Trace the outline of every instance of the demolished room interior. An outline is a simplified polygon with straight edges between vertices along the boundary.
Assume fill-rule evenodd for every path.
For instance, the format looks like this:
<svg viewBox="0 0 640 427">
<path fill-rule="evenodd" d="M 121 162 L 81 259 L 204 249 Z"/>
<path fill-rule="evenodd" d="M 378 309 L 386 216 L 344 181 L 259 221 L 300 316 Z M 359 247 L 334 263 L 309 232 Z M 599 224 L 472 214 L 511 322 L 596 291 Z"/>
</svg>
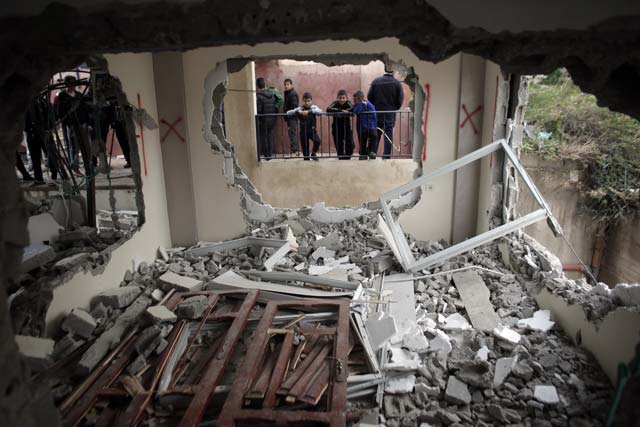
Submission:
<svg viewBox="0 0 640 427">
<path fill-rule="evenodd" d="M 541 65 L 510 53 L 485 51 L 481 46 L 443 51 L 393 37 L 395 30 L 345 39 L 302 38 L 300 30 L 263 40 L 269 26 L 246 27 L 216 39 L 161 40 L 152 48 L 133 38 L 100 50 L 83 46 L 64 59 L 52 53 L 41 68 L 3 77 L 3 101 L 16 90 L 28 99 L 3 117 L 2 142 L 11 161 L 2 160 L 8 209 L 1 216 L 4 238 L 2 307 L 3 364 L 9 373 L 1 407 L 8 425 L 116 425 L 325 426 L 528 425 L 543 426 L 634 425 L 626 383 L 637 359 L 640 330 L 639 285 L 600 284 L 585 265 L 580 279 L 568 279 L 558 258 L 522 230 L 531 223 L 546 224 L 549 235 L 566 239 L 548 204 L 518 159 L 527 106 L 527 74 L 549 71 L 561 64 L 612 107 L 637 117 L 636 108 L 607 82 L 590 85 L 585 63 L 550 50 Z M 399 131 L 397 148 L 410 139 L 410 150 L 399 159 L 343 162 L 333 156 L 328 117 L 324 118 L 328 158 L 313 163 L 285 156 L 265 162 L 257 148 L 256 82 L 267 62 L 285 59 L 295 62 L 312 61 L 333 70 L 351 64 L 393 68 L 411 91 L 406 132 Z M 16 131 L 31 98 L 49 98 L 70 85 L 63 77 L 76 73 L 94 105 L 119 104 L 130 147 L 130 170 L 114 152 L 121 137 L 112 127 L 94 148 L 86 140 L 83 173 L 67 170 L 67 186 L 18 183 L 15 177 Z M 521 191 L 536 200 L 535 211 L 524 211 L 518 201 Z M 436 22 L 448 21 L 428 5 L 423 5 Z M 439 41 L 447 30 L 435 26 L 430 36 Z M 305 193 L 305 183 L 315 179 L 321 184 Z M 379 178 L 400 170 L 393 181 Z M 617 76 L 630 72 L 620 65 Z"/>
</svg>

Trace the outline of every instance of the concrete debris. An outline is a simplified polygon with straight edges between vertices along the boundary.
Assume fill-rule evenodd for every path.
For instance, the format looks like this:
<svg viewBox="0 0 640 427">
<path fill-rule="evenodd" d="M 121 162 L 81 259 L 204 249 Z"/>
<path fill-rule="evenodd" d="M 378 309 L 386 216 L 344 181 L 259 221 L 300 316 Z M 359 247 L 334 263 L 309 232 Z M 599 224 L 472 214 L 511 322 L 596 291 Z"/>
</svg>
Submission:
<svg viewBox="0 0 640 427">
<path fill-rule="evenodd" d="M 445 400 L 453 404 L 458 405 L 468 405 L 471 401 L 471 395 L 468 389 L 467 384 L 459 380 L 454 376 L 449 376 L 445 393 Z"/>
<path fill-rule="evenodd" d="M 62 323 L 61 328 L 65 331 L 86 339 L 90 338 L 97 325 L 96 321 L 92 315 L 81 309 L 75 307 L 69 314 Z"/>
<path fill-rule="evenodd" d="M 101 303 L 105 306 L 118 309 L 127 307 L 142 293 L 142 289 L 137 286 L 125 286 L 105 291 L 92 298 L 91 303 L 92 307 Z"/>
<path fill-rule="evenodd" d="M 384 312 L 377 312 L 379 313 L 374 313 L 369 317 L 365 323 L 365 325 L 371 346 L 375 350 L 379 349 L 393 337 L 397 333 L 397 329 L 394 317 Z"/>
<path fill-rule="evenodd" d="M 53 242 L 64 228 L 55 220 L 49 212 L 30 216 L 28 222 L 27 226 L 30 244 L 47 243 Z"/>
<path fill-rule="evenodd" d="M 40 371 L 45 369 L 52 363 L 55 341 L 51 339 L 28 336 L 20 335 L 15 335 L 15 341 L 18 347 L 18 351 L 25 357 L 31 369 L 35 371 Z"/>
<path fill-rule="evenodd" d="M 397 347 L 392 346 L 390 349 L 390 354 L 389 362 L 385 365 L 385 369 L 397 371 L 413 371 L 418 369 L 422 364 L 420 357 L 416 353 Z"/>
<path fill-rule="evenodd" d="M 417 327 L 412 330 L 406 333 L 403 337 L 402 346 L 407 349 L 414 352 L 418 353 L 422 353 L 426 352 L 429 348 L 429 342 L 426 337 L 423 331 Z"/>
<path fill-rule="evenodd" d="M 551 316 L 550 310 L 538 310 L 532 315 L 534 316 L 530 318 L 522 319 L 518 320 L 517 325 L 519 327 L 528 329 L 533 331 L 548 332 L 554 325 L 556 323 L 550 320 Z"/>
<path fill-rule="evenodd" d="M 169 310 L 166 306 L 162 305 L 158 305 L 147 308 L 146 312 L 149 318 L 155 323 L 167 322 L 172 323 L 177 321 L 177 315 L 173 311 Z"/>
<path fill-rule="evenodd" d="M 415 385 L 416 379 L 416 375 L 407 375 L 405 376 L 399 376 L 390 378 L 386 383 L 384 390 L 385 393 L 394 394 L 412 393 Z"/>
<path fill-rule="evenodd" d="M 88 253 L 80 253 L 61 259 L 54 263 L 53 267 L 57 269 L 69 269 L 81 264 L 88 260 L 92 256 Z"/>
<path fill-rule="evenodd" d="M 501 339 L 509 342 L 513 344 L 518 344 L 521 339 L 521 335 L 515 331 L 507 327 L 500 325 L 493 330 L 493 334 L 497 337 Z"/>
<path fill-rule="evenodd" d="M 625 306 L 640 307 L 640 284 L 623 284 L 617 284 L 613 289 L 612 294 L 616 296 Z"/>
<path fill-rule="evenodd" d="M 311 255 L 312 259 L 317 262 L 320 259 L 335 259 L 336 251 L 327 249 L 326 247 L 322 246 L 319 247 L 319 248 L 314 251 Z"/>
<path fill-rule="evenodd" d="M 165 291 L 170 291 L 168 290 L 174 289 L 179 292 L 193 292 L 198 291 L 202 289 L 203 282 L 200 280 L 194 279 L 190 277 L 182 276 L 170 271 L 165 273 L 159 277 L 160 285 Z"/>
<path fill-rule="evenodd" d="M 153 290 L 151 294 L 151 297 L 154 302 L 159 302 L 164 298 L 165 294 L 165 293 L 162 289 L 158 288 L 157 288 Z"/>
<path fill-rule="evenodd" d="M 490 352 L 489 348 L 485 345 L 483 345 L 476 353 L 475 357 L 477 360 L 486 361 L 488 360 L 488 356 Z"/>
<path fill-rule="evenodd" d="M 312 243 L 313 248 L 319 248 L 323 247 L 331 251 L 340 251 L 344 246 L 340 239 L 340 237 L 337 233 L 333 232 L 328 235 Z"/>
<path fill-rule="evenodd" d="M 25 272 L 29 272 L 54 260 L 56 256 L 52 247 L 45 244 L 37 243 L 25 247 L 23 250 L 23 254 L 20 271 Z"/>
<path fill-rule="evenodd" d="M 441 352 L 445 354 L 449 354 L 452 350 L 452 347 L 450 337 L 444 332 L 440 330 L 434 330 L 435 337 L 429 341 L 429 350 L 435 352 Z"/>
<path fill-rule="evenodd" d="M 544 404 L 551 405 L 559 404 L 560 400 L 556 388 L 552 385 L 536 385 L 534 388 L 534 393 L 533 397 L 540 402 Z"/>
<path fill-rule="evenodd" d="M 206 309 L 208 305 L 208 300 L 206 296 L 202 295 L 198 295 L 187 298 L 180 302 L 176 308 L 176 313 L 178 317 L 182 318 L 193 319 L 197 319 L 201 317 Z"/>
</svg>

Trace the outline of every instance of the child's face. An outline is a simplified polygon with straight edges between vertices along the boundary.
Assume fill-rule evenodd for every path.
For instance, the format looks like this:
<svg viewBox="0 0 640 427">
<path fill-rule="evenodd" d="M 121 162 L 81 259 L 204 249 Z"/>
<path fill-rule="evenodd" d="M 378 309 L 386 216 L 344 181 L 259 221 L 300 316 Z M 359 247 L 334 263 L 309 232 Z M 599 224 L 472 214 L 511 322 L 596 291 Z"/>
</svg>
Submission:
<svg viewBox="0 0 640 427">
<path fill-rule="evenodd" d="M 363 101 L 363 98 L 359 96 L 354 95 L 353 99 L 355 104 L 360 103 Z"/>
<path fill-rule="evenodd" d="M 303 101 L 303 105 L 308 108 L 311 107 L 312 103 L 312 98 L 304 98 Z"/>
<path fill-rule="evenodd" d="M 284 83 L 285 90 L 289 90 L 293 88 L 293 87 L 292 83 L 287 81 L 287 82 Z"/>
<path fill-rule="evenodd" d="M 343 104 L 347 102 L 347 96 L 345 95 L 339 95 L 337 98 L 338 102 L 341 104 Z"/>
</svg>

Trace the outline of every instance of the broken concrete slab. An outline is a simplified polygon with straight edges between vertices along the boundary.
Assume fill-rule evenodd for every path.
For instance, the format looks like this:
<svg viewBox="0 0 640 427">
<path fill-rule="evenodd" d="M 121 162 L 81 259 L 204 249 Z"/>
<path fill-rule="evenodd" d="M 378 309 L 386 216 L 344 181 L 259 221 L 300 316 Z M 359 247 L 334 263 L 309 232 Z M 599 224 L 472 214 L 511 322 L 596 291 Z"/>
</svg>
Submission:
<svg viewBox="0 0 640 427">
<path fill-rule="evenodd" d="M 51 339 L 20 335 L 16 335 L 15 338 L 19 353 L 23 355 L 27 360 L 31 368 L 35 371 L 40 371 L 48 367 L 52 361 L 52 358 L 54 350 L 55 341 Z"/>
<path fill-rule="evenodd" d="M 454 376 L 450 375 L 448 379 L 447 386 L 445 392 L 445 401 L 458 405 L 468 405 L 471 401 L 471 395 L 468 389 L 467 384 L 459 380 Z"/>
<path fill-rule="evenodd" d="M 517 361 L 517 357 L 506 357 L 504 358 L 499 358 L 496 362 L 494 373 L 493 385 L 495 389 L 496 388 L 503 384 L 504 381 L 511 372 L 515 365 Z"/>
<path fill-rule="evenodd" d="M 179 303 L 176 309 L 176 313 L 178 317 L 182 318 L 193 319 L 191 320 L 200 318 L 206 309 L 208 305 L 208 298 L 204 295 L 197 295 L 185 299 Z"/>
<path fill-rule="evenodd" d="M 555 322 L 551 321 L 551 314 L 550 310 L 538 310 L 532 315 L 534 316 L 530 318 L 522 319 L 518 320 L 517 325 L 519 327 L 528 329 L 533 331 L 544 332 L 548 332 L 555 324 Z"/>
<path fill-rule="evenodd" d="M 513 344 L 518 344 L 521 339 L 521 335 L 515 331 L 505 326 L 501 325 L 493 329 L 493 334 L 497 337 Z"/>
<path fill-rule="evenodd" d="M 628 284 L 622 283 L 617 285 L 613 288 L 612 293 L 626 306 L 640 306 L 640 284 Z"/>
<path fill-rule="evenodd" d="M 149 307 L 146 311 L 149 318 L 155 323 L 167 322 L 172 323 L 177 320 L 177 315 L 173 311 L 169 310 L 166 306 L 162 305 L 154 305 L 156 306 Z"/>
<path fill-rule="evenodd" d="M 334 250 L 330 250 L 323 246 L 319 246 L 311 255 L 311 257 L 314 261 L 318 261 L 321 258 L 325 260 L 330 259 L 335 259 L 336 253 Z"/>
<path fill-rule="evenodd" d="M 291 243 L 287 241 L 287 242 L 274 252 L 263 264 L 264 268 L 268 271 L 272 271 L 274 266 L 281 262 L 282 260 L 292 249 Z"/>
<path fill-rule="evenodd" d="M 63 269 L 69 269 L 81 264 L 89 259 L 92 256 L 88 253 L 77 253 L 79 254 L 72 255 L 68 257 L 61 259 L 54 264 L 54 268 Z"/>
<path fill-rule="evenodd" d="M 402 371 L 411 371 L 419 369 L 422 364 L 421 360 L 417 353 L 406 350 L 396 346 L 391 346 L 390 348 L 391 356 L 388 363 L 384 366 L 387 370 Z"/>
<path fill-rule="evenodd" d="M 412 374 L 410 375 L 406 375 L 394 377 L 389 378 L 386 383 L 384 390 L 385 393 L 392 394 L 401 394 L 410 393 L 413 391 L 416 381 L 416 376 Z"/>
<path fill-rule="evenodd" d="M 390 300 L 395 301 L 389 307 L 389 312 L 395 319 L 398 332 L 394 341 L 400 342 L 403 336 L 417 326 L 415 307 L 414 281 L 412 276 L 403 273 L 387 276 L 384 285 L 384 291 L 390 293 Z"/>
<path fill-rule="evenodd" d="M 536 385 L 534 388 L 534 398 L 538 401 L 545 404 L 549 405 L 553 405 L 558 404 L 560 400 L 555 386 L 551 385 Z"/>
<path fill-rule="evenodd" d="M 75 308 L 68 314 L 62 323 L 61 328 L 65 331 L 76 335 L 86 339 L 90 338 L 97 325 L 96 321 L 92 315 L 81 309 Z"/>
<path fill-rule="evenodd" d="M 394 317 L 393 316 L 381 311 L 376 313 L 371 314 L 365 323 L 365 325 L 371 346 L 375 351 L 381 347 L 387 342 L 397 333 L 397 329 Z"/>
<path fill-rule="evenodd" d="M 408 332 L 403 336 L 402 345 L 405 349 L 406 348 L 411 351 L 418 353 L 423 353 L 429 350 L 429 342 L 424 334 L 420 328 L 416 327 L 414 329 Z"/>
<path fill-rule="evenodd" d="M 160 285 L 165 291 L 170 291 L 168 290 L 174 289 L 178 292 L 193 292 L 198 291 L 202 289 L 203 282 L 200 280 L 194 279 L 190 277 L 182 276 L 171 271 L 168 271 L 159 277 Z"/>
<path fill-rule="evenodd" d="M 150 298 L 145 295 L 141 295 L 127 307 L 125 311 L 117 317 L 114 325 L 103 333 L 96 340 L 82 356 L 78 364 L 79 371 L 85 375 L 91 372 L 104 357 L 110 349 L 118 343 L 129 328 L 146 309 L 152 302 Z"/>
<path fill-rule="evenodd" d="M 498 326 L 499 318 L 494 309 L 490 301 L 490 293 L 483 280 L 474 270 L 467 270 L 452 274 L 452 277 L 463 304 L 474 328 L 484 332 L 489 332 Z"/>
<path fill-rule="evenodd" d="M 107 307 L 118 308 L 123 308 L 128 306 L 142 293 L 142 289 L 137 286 L 130 285 L 112 289 L 103 292 L 93 297 L 91 301 L 91 307 L 95 306 L 101 303 Z"/>
<path fill-rule="evenodd" d="M 452 346 L 450 341 L 450 337 L 444 332 L 440 330 L 434 329 L 435 337 L 429 341 L 429 350 L 435 352 L 442 352 L 448 355 L 452 350 Z"/>
<path fill-rule="evenodd" d="M 320 239 L 313 242 L 312 245 L 315 248 L 319 248 L 324 247 L 331 251 L 340 251 L 344 246 L 340 239 L 340 237 L 337 232 L 333 232 Z"/>
<path fill-rule="evenodd" d="M 55 250 L 50 246 L 45 244 L 37 243 L 25 247 L 23 250 L 23 254 L 20 269 L 21 272 L 29 272 L 50 262 L 55 259 Z"/>
<path fill-rule="evenodd" d="M 351 209 L 342 209 L 326 208 L 325 203 L 320 201 L 313 206 L 309 215 L 310 219 L 317 222 L 326 224 L 333 223 L 339 223 L 357 218 L 372 212 L 370 210 L 365 208 Z"/>
</svg>

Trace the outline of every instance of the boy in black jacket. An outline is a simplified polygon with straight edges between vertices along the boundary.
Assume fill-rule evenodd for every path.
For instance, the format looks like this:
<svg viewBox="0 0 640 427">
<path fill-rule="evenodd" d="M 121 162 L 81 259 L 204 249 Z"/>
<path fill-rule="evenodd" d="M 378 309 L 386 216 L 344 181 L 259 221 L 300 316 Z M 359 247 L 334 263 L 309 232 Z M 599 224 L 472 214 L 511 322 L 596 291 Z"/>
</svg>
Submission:
<svg viewBox="0 0 640 427">
<path fill-rule="evenodd" d="M 276 98 L 274 94 L 267 89 L 266 83 L 263 78 L 258 78 L 256 81 L 257 114 L 260 115 L 257 122 L 258 126 L 257 133 L 260 154 L 267 160 L 271 160 L 274 155 L 275 135 L 274 131 L 275 127 L 277 109 L 276 104 Z"/>
<path fill-rule="evenodd" d="M 312 94 L 306 91 L 303 95 L 303 105 L 297 108 L 287 111 L 287 116 L 296 116 L 299 122 L 300 130 L 300 141 L 302 148 L 304 160 L 309 160 L 309 140 L 313 140 L 313 147 L 311 155 L 311 159 L 318 161 L 317 152 L 320 147 L 321 140 L 316 131 L 316 115 L 322 113 L 322 110 L 315 105 L 312 104 Z"/>
<path fill-rule="evenodd" d="M 286 112 L 294 109 L 299 106 L 299 99 L 298 94 L 294 88 L 292 80 L 288 77 L 284 82 L 285 91 L 284 92 L 284 106 L 283 111 Z M 292 155 L 296 155 L 299 151 L 297 129 L 298 121 L 292 117 L 285 117 L 288 129 L 288 135 L 290 143 L 290 151 Z"/>
<path fill-rule="evenodd" d="M 354 148 L 353 134 L 351 124 L 351 117 L 350 113 L 353 106 L 348 100 L 347 94 L 346 90 L 342 89 L 338 91 L 337 98 L 327 109 L 327 113 L 334 113 L 332 125 L 332 133 L 339 160 L 347 160 L 351 158 Z"/>
</svg>

